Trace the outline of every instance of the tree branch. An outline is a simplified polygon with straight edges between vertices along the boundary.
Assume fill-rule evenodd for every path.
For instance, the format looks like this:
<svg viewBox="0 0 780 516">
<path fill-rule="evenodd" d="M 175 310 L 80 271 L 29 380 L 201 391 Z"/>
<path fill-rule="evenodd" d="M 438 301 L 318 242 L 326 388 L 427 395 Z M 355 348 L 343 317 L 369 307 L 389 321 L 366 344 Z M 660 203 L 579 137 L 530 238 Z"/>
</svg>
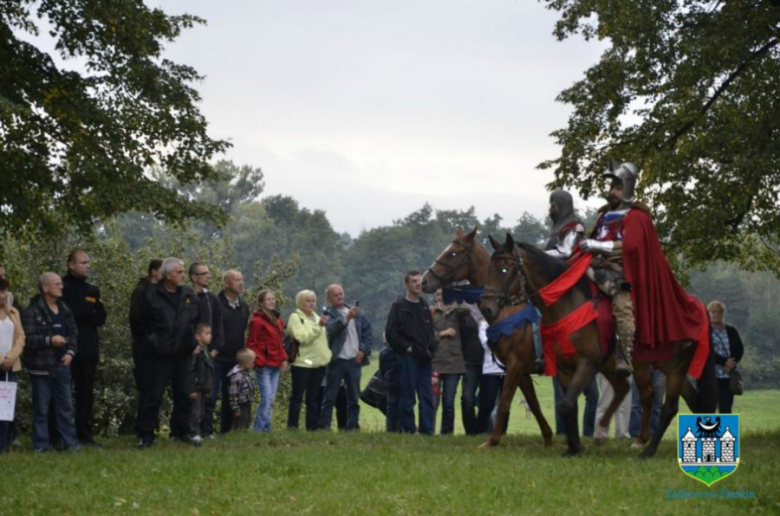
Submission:
<svg viewBox="0 0 780 516">
<path fill-rule="evenodd" d="M 675 146 L 680 137 L 690 130 L 700 117 L 704 115 L 725 92 L 734 80 L 754 61 L 759 57 L 766 53 L 780 43 L 779 39 L 775 38 L 756 51 L 735 70 L 729 76 L 720 86 L 709 100 L 701 109 L 699 115 L 688 122 L 671 137 L 667 143 L 671 149 Z"/>
</svg>

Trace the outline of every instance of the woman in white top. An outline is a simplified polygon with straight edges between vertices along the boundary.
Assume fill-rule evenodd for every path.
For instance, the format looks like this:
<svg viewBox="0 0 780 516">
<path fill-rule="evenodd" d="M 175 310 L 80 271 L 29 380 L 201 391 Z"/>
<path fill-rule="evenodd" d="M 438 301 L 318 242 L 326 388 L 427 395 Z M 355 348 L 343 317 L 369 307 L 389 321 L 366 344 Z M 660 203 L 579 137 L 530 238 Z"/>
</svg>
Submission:
<svg viewBox="0 0 780 516">
<path fill-rule="evenodd" d="M 20 357 L 24 346 L 25 338 L 18 310 L 9 303 L 8 286 L 8 281 L 0 276 L 0 381 L 12 382 L 16 383 L 17 379 L 16 374 L 21 368 Z M 7 451 L 13 432 L 13 421 L 0 421 L 0 452 Z"/>
<path fill-rule="evenodd" d="M 483 366 L 483 374 L 480 382 L 478 411 L 476 423 L 476 429 L 477 433 L 490 433 L 492 430 L 491 417 L 497 405 L 505 376 L 505 369 L 503 364 L 494 355 L 489 348 L 487 344 L 487 333 L 488 324 L 479 314 L 479 334 L 482 345 L 485 350 Z M 506 433 L 506 428 L 504 428 L 502 433 Z"/>
</svg>

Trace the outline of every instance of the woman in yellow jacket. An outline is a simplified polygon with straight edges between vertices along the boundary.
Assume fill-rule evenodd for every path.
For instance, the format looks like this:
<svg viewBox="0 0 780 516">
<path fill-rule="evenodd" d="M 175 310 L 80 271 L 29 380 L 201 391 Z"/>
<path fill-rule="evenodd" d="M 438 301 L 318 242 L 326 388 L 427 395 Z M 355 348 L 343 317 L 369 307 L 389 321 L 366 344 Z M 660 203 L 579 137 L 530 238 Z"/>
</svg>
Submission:
<svg viewBox="0 0 780 516">
<path fill-rule="evenodd" d="M 16 373 L 21 370 L 20 356 L 24 347 L 25 337 L 21 322 L 19 311 L 9 303 L 8 281 L 0 276 L 0 381 L 17 382 Z M 13 421 L 0 421 L 0 453 L 7 450 L 11 442 L 13 431 Z"/>
<path fill-rule="evenodd" d="M 317 302 L 316 294 L 309 290 L 303 290 L 296 295 L 296 304 L 298 308 L 288 319 L 287 332 L 299 345 L 299 354 L 291 364 L 292 386 L 292 393 L 289 404 L 288 428 L 298 429 L 300 408 L 305 392 L 306 412 L 306 429 L 311 432 L 319 428 L 320 406 L 318 402 L 319 390 L 325 376 L 326 367 L 332 358 L 327 339 L 325 326 L 329 320 L 327 316 L 320 317 L 316 312 Z"/>
</svg>

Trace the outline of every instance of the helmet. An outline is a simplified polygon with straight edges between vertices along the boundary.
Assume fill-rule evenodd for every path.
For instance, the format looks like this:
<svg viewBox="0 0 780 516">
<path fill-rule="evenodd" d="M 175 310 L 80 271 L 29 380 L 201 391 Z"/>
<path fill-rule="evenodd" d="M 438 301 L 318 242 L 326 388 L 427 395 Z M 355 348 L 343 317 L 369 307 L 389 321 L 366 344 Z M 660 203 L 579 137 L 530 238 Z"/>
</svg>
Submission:
<svg viewBox="0 0 780 516">
<path fill-rule="evenodd" d="M 610 168 L 603 173 L 603 177 L 606 177 L 620 180 L 623 185 L 623 201 L 631 203 L 634 199 L 636 183 L 638 175 L 637 167 L 633 163 L 625 162 L 616 166 L 615 162 L 610 161 Z"/>
</svg>

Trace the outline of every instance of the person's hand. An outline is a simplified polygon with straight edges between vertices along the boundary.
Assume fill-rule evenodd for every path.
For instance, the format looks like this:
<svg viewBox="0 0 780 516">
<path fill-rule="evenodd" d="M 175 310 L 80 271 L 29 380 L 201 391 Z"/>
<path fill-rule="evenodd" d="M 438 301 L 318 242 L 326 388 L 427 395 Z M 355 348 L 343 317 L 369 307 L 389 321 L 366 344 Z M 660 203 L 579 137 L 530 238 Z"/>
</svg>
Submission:
<svg viewBox="0 0 780 516">
<path fill-rule="evenodd" d="M 407 353 L 411 354 L 412 352 L 412 348 L 413 347 L 409 346 L 406 351 Z"/>
<path fill-rule="evenodd" d="M 321 316 L 318 323 L 320 325 L 318 326 L 324 327 L 328 322 L 330 318 L 329 316 Z"/>
<path fill-rule="evenodd" d="M 728 371 L 729 371 L 736 367 L 737 363 L 735 362 L 733 358 L 729 357 L 726 361 L 724 369 Z"/>
<path fill-rule="evenodd" d="M 241 412 L 240 410 L 238 411 L 234 411 L 234 417 L 239 417 L 241 416 Z"/>
<path fill-rule="evenodd" d="M 196 345 L 196 346 L 193 350 L 192 355 L 195 356 L 199 355 L 201 353 L 201 349 L 200 345 Z"/>
<path fill-rule="evenodd" d="M 59 348 L 64 347 L 67 343 L 67 339 L 60 335 L 53 335 L 50 340 L 52 347 Z"/>
<path fill-rule="evenodd" d="M 365 357 L 365 353 L 361 351 L 357 352 L 356 361 L 358 364 L 362 364 L 363 361 Z"/>
<path fill-rule="evenodd" d="M 218 350 L 214 349 L 212 349 L 209 354 L 211 358 L 215 358 L 217 357 L 219 353 Z"/>
<path fill-rule="evenodd" d="M 15 363 L 11 360 L 7 358 L 5 358 L 0 364 L 0 368 L 4 371 L 11 371 L 14 364 Z"/>
<path fill-rule="evenodd" d="M 289 370 L 289 362 L 286 360 L 281 363 L 281 367 L 282 371 L 286 371 L 285 372 Z"/>
<path fill-rule="evenodd" d="M 346 316 L 346 318 L 347 322 L 348 322 L 356 317 L 360 312 L 360 308 L 356 306 L 353 306 L 348 312 Z"/>
<path fill-rule="evenodd" d="M 70 366 L 73 359 L 73 355 L 69 354 L 67 354 L 61 358 L 61 363 L 67 367 L 69 367 Z"/>
<path fill-rule="evenodd" d="M 192 392 L 191 394 L 190 392 L 189 398 L 192 400 L 196 400 L 197 398 L 197 394 L 196 392 Z"/>
<path fill-rule="evenodd" d="M 456 330 L 453 328 L 448 328 L 440 332 L 440 336 L 445 337 L 454 337 L 456 334 Z"/>
</svg>

